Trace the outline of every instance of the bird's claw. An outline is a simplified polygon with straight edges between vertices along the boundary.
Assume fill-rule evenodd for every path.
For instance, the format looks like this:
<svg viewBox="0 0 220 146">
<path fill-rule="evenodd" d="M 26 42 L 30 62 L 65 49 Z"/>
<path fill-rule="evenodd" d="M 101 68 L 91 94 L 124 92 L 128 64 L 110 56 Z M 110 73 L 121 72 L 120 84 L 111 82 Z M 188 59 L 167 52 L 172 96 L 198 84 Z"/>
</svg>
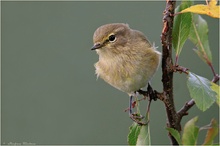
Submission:
<svg viewBox="0 0 220 146">
<path fill-rule="evenodd" d="M 147 122 L 140 121 L 145 117 L 136 113 L 133 113 L 129 115 L 131 119 L 135 122 L 140 125 L 146 125 L 149 123 Z"/>
</svg>

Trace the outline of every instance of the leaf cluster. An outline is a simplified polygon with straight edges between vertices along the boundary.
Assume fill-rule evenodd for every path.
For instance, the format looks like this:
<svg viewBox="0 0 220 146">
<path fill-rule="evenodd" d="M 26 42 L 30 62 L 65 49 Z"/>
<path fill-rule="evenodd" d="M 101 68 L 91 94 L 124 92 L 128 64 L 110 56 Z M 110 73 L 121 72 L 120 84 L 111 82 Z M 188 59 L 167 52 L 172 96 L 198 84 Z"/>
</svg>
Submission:
<svg viewBox="0 0 220 146">
<path fill-rule="evenodd" d="M 203 19 L 201 15 L 195 13 L 205 14 L 200 11 L 204 11 L 212 17 L 213 13 L 207 13 L 209 7 L 217 7 L 215 2 L 213 0 L 206 6 L 197 5 L 193 6 L 192 0 L 182 1 L 182 3 L 176 8 L 175 13 L 177 14 L 174 19 L 174 25 L 172 34 L 173 38 L 173 46 L 176 53 L 176 60 L 175 65 L 177 65 L 180 54 L 187 39 L 191 41 L 196 47 L 196 49 L 193 49 L 200 58 L 212 69 L 214 76 L 219 76 L 215 72 L 213 68 L 212 55 L 209 44 L 208 35 L 208 27 L 207 22 Z M 205 111 L 215 102 L 219 104 L 219 85 L 218 85 L 203 77 L 191 72 L 187 72 L 188 76 L 187 82 L 187 86 L 191 96 L 195 101 L 196 105 L 200 110 Z M 192 11 L 193 13 L 188 13 Z"/>
<path fill-rule="evenodd" d="M 214 139 L 218 133 L 219 130 L 218 125 L 216 120 L 214 119 L 211 120 L 210 124 L 207 125 L 199 128 L 200 127 L 196 126 L 196 122 L 198 121 L 198 117 L 196 117 L 190 120 L 185 124 L 182 136 L 180 134 L 178 131 L 172 128 L 166 128 L 175 138 L 178 142 L 179 144 L 184 145 L 197 145 L 197 140 L 199 132 L 199 131 L 203 130 L 207 130 L 206 135 L 206 136 L 202 145 L 215 145 L 213 141 L 214 141 Z"/>
</svg>

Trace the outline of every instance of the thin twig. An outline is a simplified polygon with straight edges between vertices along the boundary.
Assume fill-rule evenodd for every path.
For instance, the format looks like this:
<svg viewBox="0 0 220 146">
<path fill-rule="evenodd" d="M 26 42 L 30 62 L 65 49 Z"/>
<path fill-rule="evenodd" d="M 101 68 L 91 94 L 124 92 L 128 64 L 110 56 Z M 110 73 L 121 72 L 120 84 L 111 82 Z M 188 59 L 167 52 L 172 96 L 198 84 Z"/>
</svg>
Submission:
<svg viewBox="0 0 220 146">
<path fill-rule="evenodd" d="M 176 120 L 180 123 L 182 119 L 182 117 L 188 115 L 188 111 L 194 104 L 195 106 L 195 101 L 192 99 L 186 103 L 185 104 L 177 113 L 178 115 L 178 120 Z"/>
<path fill-rule="evenodd" d="M 182 66 L 176 65 L 174 66 L 173 67 L 173 71 L 176 72 L 188 74 L 190 73 L 188 71 L 189 69 Z"/>
</svg>

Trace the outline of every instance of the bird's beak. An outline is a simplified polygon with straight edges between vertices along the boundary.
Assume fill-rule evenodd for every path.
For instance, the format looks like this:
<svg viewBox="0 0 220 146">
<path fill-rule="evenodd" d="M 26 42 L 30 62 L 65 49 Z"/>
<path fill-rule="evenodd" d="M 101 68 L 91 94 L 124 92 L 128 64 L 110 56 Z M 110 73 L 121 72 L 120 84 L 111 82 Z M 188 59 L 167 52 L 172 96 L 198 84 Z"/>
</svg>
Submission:
<svg viewBox="0 0 220 146">
<path fill-rule="evenodd" d="M 94 44 L 94 45 L 91 49 L 91 50 L 95 50 L 101 48 L 103 45 L 99 43 L 98 43 Z"/>
</svg>

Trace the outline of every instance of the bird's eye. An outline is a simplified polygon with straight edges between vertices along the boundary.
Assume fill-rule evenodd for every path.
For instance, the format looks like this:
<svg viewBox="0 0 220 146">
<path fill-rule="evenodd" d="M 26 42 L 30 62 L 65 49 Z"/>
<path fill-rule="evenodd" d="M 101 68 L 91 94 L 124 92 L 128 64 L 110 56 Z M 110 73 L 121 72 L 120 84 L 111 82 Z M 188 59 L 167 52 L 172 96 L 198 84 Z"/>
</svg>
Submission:
<svg viewBox="0 0 220 146">
<path fill-rule="evenodd" d="M 115 35 L 110 35 L 109 37 L 109 41 L 112 42 L 114 42 L 116 39 Z"/>
</svg>

